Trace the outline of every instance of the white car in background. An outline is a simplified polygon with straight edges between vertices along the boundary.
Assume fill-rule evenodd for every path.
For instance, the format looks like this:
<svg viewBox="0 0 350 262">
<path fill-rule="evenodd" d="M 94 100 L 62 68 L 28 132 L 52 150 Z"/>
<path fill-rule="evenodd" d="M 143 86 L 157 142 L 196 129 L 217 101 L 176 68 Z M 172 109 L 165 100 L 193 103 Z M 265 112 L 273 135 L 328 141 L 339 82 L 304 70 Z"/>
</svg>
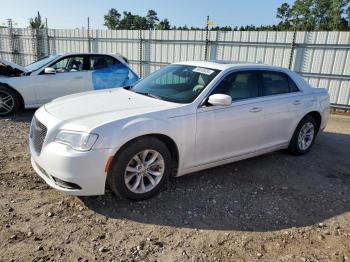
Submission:
<svg viewBox="0 0 350 262">
<path fill-rule="evenodd" d="M 66 193 L 76 195 L 104 195 L 106 184 L 118 195 L 131 200 L 143 200 L 156 194 L 171 175 L 178 176 L 281 149 L 288 149 L 292 153 L 298 155 L 307 153 L 312 146 L 318 132 L 324 129 L 328 121 L 330 105 L 327 89 L 313 88 L 297 74 L 287 69 L 258 64 L 230 64 L 215 62 L 184 62 L 167 66 L 152 74 L 131 88 L 112 89 L 69 96 L 55 100 L 41 107 L 34 115 L 30 132 L 30 146 L 32 167 L 51 187 Z"/>
<path fill-rule="evenodd" d="M 23 67 L 5 60 L 0 59 L 0 116 L 4 116 L 12 113 L 21 108 L 36 108 L 56 98 L 67 95 L 87 91 L 110 88 L 130 86 L 140 79 L 128 66 L 127 59 L 118 54 L 76 53 L 69 54 L 58 54 L 45 57 L 29 65 Z"/>
</svg>

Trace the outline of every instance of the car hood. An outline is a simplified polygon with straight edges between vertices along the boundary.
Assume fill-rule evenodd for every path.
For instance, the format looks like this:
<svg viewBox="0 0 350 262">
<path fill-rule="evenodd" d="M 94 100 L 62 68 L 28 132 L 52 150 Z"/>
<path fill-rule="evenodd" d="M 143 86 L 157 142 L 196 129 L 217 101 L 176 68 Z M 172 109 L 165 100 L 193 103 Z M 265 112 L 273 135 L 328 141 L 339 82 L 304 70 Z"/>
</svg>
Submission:
<svg viewBox="0 0 350 262">
<path fill-rule="evenodd" d="M 74 125 L 74 128 L 83 131 L 88 130 L 99 125 L 120 119 L 153 112 L 178 107 L 182 104 L 173 103 L 153 98 L 126 90 L 122 88 L 118 88 L 116 89 L 109 89 L 98 91 L 94 91 L 75 94 L 56 99 L 44 106 L 45 110 L 59 120 L 67 124 Z"/>
<path fill-rule="evenodd" d="M 0 64 L 2 64 L 12 67 L 14 69 L 20 70 L 20 71 L 24 73 L 29 72 L 25 67 L 19 65 L 3 59 L 0 59 Z"/>
</svg>

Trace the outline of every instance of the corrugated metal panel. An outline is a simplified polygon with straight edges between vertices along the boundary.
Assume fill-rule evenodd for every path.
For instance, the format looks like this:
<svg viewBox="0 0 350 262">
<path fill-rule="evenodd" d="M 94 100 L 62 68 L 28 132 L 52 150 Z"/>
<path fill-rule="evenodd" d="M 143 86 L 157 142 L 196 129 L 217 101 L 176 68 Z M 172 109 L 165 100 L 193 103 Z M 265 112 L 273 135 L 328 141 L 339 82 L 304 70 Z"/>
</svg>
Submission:
<svg viewBox="0 0 350 262">
<path fill-rule="evenodd" d="M 204 60 L 206 41 L 205 43 L 206 31 L 172 30 L 168 31 L 108 30 L 92 30 L 88 33 L 87 29 L 48 29 L 35 38 L 33 30 L 27 28 L 23 29 L 14 28 L 11 35 L 9 28 L 0 28 L 0 57 L 21 64 L 27 64 L 36 60 L 40 52 L 46 54 L 65 52 L 88 52 L 90 47 L 91 51 L 105 53 L 121 53 L 129 59 L 131 65 L 136 72 L 145 76 L 167 64 L 187 60 Z M 313 86 L 329 88 L 332 103 L 350 105 L 350 32 L 296 32 L 296 47 L 293 58 L 292 69 L 300 73 Z M 290 58 L 293 32 L 276 32 L 256 31 L 252 32 L 242 31 L 219 32 L 211 31 L 209 35 L 208 58 L 215 60 L 227 60 L 243 62 L 253 62 L 260 61 L 266 64 L 284 67 L 288 67 Z"/>
</svg>

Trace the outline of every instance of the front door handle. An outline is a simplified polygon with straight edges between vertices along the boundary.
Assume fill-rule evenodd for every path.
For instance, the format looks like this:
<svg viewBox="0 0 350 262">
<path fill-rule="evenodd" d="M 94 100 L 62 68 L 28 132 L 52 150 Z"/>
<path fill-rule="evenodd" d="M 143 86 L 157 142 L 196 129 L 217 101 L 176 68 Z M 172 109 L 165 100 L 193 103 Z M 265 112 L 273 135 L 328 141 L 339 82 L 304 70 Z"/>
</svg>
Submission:
<svg viewBox="0 0 350 262">
<path fill-rule="evenodd" d="M 299 100 L 295 100 L 293 103 L 293 105 L 299 105 L 303 103 Z"/>
<path fill-rule="evenodd" d="M 251 109 L 250 108 L 250 112 L 255 113 L 262 111 L 262 108 L 260 107 L 255 107 Z"/>
</svg>

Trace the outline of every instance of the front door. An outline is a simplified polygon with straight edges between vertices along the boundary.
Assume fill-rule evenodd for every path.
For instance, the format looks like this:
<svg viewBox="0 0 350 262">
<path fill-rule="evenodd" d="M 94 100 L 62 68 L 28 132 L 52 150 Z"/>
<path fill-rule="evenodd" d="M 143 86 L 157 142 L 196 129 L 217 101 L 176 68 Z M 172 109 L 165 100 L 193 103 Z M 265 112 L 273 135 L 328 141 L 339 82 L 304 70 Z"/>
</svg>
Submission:
<svg viewBox="0 0 350 262">
<path fill-rule="evenodd" d="M 259 92 L 257 75 L 256 71 L 241 71 L 229 74 L 218 85 L 211 94 L 226 94 L 231 96 L 233 101 L 231 105 L 226 107 L 218 106 L 205 105 L 197 109 L 196 126 L 196 159 L 195 166 L 206 164 L 229 158 L 254 152 L 259 148 L 262 130 L 261 125 L 263 118 L 264 110 L 263 105 L 259 100 Z"/>
<path fill-rule="evenodd" d="M 60 60 L 49 66 L 56 70 L 56 74 L 45 74 L 43 71 L 41 74 L 31 77 L 31 81 L 34 86 L 36 92 L 37 102 L 39 104 L 43 104 L 48 102 L 56 98 L 71 94 L 92 90 L 91 78 L 89 72 L 84 67 L 84 56 L 68 56 L 70 57 L 65 57 Z"/>
</svg>

